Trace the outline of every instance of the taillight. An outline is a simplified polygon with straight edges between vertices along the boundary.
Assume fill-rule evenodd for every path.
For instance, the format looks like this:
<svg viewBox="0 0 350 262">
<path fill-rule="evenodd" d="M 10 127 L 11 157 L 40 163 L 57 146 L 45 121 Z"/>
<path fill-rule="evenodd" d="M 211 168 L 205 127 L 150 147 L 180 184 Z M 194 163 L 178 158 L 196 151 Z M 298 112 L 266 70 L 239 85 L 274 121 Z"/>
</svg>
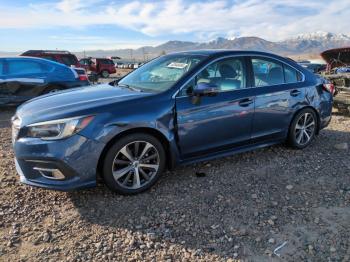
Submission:
<svg viewBox="0 0 350 262">
<path fill-rule="evenodd" d="M 88 80 L 88 76 L 86 75 L 79 75 L 79 80 L 82 81 L 87 81 Z"/>
<path fill-rule="evenodd" d="M 335 89 L 334 84 L 332 83 L 324 83 L 323 86 L 323 90 L 328 92 L 332 94 L 333 95 L 334 95 Z"/>
</svg>

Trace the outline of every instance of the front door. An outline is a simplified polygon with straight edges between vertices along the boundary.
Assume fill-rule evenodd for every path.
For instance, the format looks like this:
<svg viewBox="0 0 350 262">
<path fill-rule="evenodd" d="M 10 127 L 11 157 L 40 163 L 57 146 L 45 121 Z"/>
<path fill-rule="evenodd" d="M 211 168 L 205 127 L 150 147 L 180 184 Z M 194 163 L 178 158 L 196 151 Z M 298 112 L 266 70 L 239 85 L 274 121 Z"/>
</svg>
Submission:
<svg viewBox="0 0 350 262">
<path fill-rule="evenodd" d="M 246 63 L 244 58 L 236 57 L 224 59 L 210 64 L 193 78 L 188 85 L 183 88 L 176 98 L 176 103 L 178 134 L 178 141 L 182 158 L 189 158 L 204 154 L 222 150 L 226 150 L 236 146 L 241 146 L 250 142 L 253 115 L 254 113 L 254 99 L 251 88 L 247 88 L 247 82 Z M 192 91 L 198 83 L 207 83 L 218 87 L 218 92 L 216 96 L 209 96 L 193 97 Z"/>
</svg>

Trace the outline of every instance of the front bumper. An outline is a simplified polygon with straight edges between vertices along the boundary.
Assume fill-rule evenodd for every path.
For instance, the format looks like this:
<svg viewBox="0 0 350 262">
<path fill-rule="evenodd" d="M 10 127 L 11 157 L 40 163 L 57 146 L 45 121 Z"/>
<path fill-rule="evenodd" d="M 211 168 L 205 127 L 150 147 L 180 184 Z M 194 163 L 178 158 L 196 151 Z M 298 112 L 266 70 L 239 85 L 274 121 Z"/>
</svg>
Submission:
<svg viewBox="0 0 350 262">
<path fill-rule="evenodd" d="M 96 185 L 96 174 L 98 161 L 105 144 L 92 140 L 80 135 L 74 135 L 66 139 L 51 141 L 45 141 L 35 138 L 21 138 L 15 141 L 14 145 L 16 169 L 20 176 L 21 182 L 29 185 L 64 191 L 68 191 L 76 189 L 92 187 Z M 55 170 L 61 176 L 52 176 L 51 170 Z"/>
</svg>

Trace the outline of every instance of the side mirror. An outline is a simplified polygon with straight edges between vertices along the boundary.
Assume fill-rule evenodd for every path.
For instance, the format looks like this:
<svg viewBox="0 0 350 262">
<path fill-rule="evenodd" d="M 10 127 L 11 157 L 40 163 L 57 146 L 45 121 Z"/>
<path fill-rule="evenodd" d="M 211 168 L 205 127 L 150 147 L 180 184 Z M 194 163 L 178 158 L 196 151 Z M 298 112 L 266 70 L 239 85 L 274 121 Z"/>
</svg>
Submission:
<svg viewBox="0 0 350 262">
<path fill-rule="evenodd" d="M 195 87 L 193 91 L 193 95 L 196 96 L 214 96 L 218 94 L 219 90 L 218 86 L 214 84 L 206 83 L 198 83 Z"/>
</svg>

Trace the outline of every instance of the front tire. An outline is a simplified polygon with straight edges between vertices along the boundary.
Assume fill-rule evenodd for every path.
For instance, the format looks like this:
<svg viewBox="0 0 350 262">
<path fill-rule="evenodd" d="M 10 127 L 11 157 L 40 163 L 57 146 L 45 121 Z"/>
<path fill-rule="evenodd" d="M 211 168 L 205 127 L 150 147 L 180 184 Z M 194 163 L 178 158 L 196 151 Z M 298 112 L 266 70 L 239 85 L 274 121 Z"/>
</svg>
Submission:
<svg viewBox="0 0 350 262">
<path fill-rule="evenodd" d="M 298 149 L 302 149 L 306 147 L 311 143 L 315 136 L 317 128 L 317 118 L 315 113 L 311 108 L 307 108 L 300 111 L 294 118 L 290 126 L 288 138 L 288 142 L 291 147 Z"/>
<path fill-rule="evenodd" d="M 107 152 L 103 164 L 103 177 L 106 184 L 112 191 L 122 194 L 128 195 L 140 193 L 148 189 L 156 183 L 165 167 L 166 158 L 166 154 L 163 146 L 158 139 L 150 135 L 142 133 L 137 133 L 126 136 L 116 141 Z"/>
</svg>

